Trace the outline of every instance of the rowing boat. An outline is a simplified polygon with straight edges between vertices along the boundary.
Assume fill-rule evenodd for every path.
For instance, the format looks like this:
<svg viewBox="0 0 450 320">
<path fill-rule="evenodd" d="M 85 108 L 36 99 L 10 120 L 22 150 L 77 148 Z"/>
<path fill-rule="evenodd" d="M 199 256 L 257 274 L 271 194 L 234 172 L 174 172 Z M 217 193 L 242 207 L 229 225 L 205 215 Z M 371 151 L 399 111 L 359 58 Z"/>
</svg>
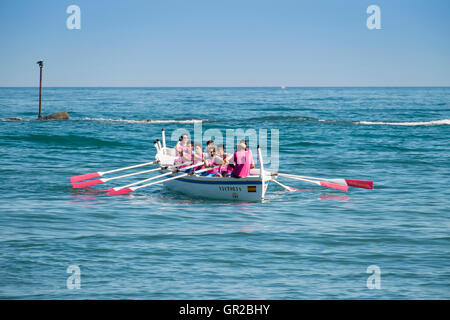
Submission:
<svg viewBox="0 0 450 320">
<path fill-rule="evenodd" d="M 190 196 L 198 198 L 225 200 L 248 201 L 259 201 L 264 199 L 265 193 L 272 178 L 267 171 L 262 177 L 259 169 L 252 169 L 249 176 L 244 178 L 203 176 L 195 174 L 169 180 L 163 183 L 168 189 L 177 192 Z M 175 149 L 162 146 L 160 149 L 156 143 L 157 153 L 155 157 L 160 164 L 162 171 L 171 172 L 170 167 L 174 164 L 175 158 Z M 172 173 L 169 177 L 174 177 L 182 175 L 183 171 Z"/>
</svg>

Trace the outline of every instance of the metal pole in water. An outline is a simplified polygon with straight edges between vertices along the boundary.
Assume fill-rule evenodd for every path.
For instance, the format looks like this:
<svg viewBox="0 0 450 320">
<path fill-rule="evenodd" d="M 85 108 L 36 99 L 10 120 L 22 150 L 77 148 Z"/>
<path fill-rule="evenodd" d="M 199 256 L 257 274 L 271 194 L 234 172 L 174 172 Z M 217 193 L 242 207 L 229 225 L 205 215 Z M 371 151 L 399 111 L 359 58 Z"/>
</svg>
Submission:
<svg viewBox="0 0 450 320">
<path fill-rule="evenodd" d="M 41 100 L 42 94 L 42 77 L 43 65 L 43 61 L 38 61 L 37 64 L 39 65 L 40 69 L 40 76 L 39 93 L 39 109 L 38 120 L 42 118 L 41 109 L 41 104 L 42 98 Z"/>
</svg>

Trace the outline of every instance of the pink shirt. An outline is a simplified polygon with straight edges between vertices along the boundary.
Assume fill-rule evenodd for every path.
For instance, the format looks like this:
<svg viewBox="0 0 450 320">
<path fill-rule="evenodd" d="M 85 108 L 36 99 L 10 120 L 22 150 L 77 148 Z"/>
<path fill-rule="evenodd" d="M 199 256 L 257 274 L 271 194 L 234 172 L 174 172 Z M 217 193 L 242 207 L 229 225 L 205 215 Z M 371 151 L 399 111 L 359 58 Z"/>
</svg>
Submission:
<svg viewBox="0 0 450 320">
<path fill-rule="evenodd" d="M 180 151 L 179 153 L 178 150 L 182 151 L 184 153 L 186 153 L 188 149 L 186 145 L 185 147 L 181 142 L 178 142 L 178 148 L 175 149 L 178 149 L 177 151 L 178 154 L 180 154 Z"/>
<path fill-rule="evenodd" d="M 201 164 L 203 165 L 194 168 L 194 170 L 200 170 L 204 168 L 203 164 L 202 163 L 203 158 L 204 160 L 204 154 L 198 155 L 200 154 L 194 153 L 197 159 L 196 160 L 193 156 L 193 159 L 194 163 L 192 164 L 197 164 L 197 163 Z M 202 160 L 199 160 L 200 156 Z"/>
<path fill-rule="evenodd" d="M 214 166 L 221 165 L 222 163 L 219 158 L 215 157 L 207 160 L 208 166 Z M 207 171 L 207 173 L 217 173 L 221 172 L 221 167 L 218 167 Z"/>
<path fill-rule="evenodd" d="M 235 167 L 232 171 L 232 175 L 239 177 L 245 177 L 249 176 L 250 172 L 250 166 L 254 163 L 252 153 L 249 148 L 248 150 L 244 150 L 236 151 L 234 154 L 234 163 Z"/>
<path fill-rule="evenodd" d="M 188 153 L 188 151 L 187 149 L 183 151 L 183 156 L 180 157 L 181 161 L 181 163 L 189 163 L 193 160 L 189 160 L 192 159 L 192 153 Z M 188 166 L 187 164 L 179 167 L 180 169 Z"/>
</svg>

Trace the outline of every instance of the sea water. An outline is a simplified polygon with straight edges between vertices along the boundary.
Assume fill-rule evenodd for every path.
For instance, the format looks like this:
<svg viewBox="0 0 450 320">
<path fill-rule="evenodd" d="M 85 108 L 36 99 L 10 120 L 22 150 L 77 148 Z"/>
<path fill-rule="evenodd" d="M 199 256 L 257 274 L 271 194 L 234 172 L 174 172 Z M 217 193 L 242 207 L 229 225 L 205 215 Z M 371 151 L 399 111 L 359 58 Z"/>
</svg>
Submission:
<svg viewBox="0 0 450 320">
<path fill-rule="evenodd" d="M 36 121 L 38 106 L 38 88 L 0 88 L 0 298 L 29 299 L 297 299 L 450 299 L 450 88 L 286 88 L 43 88 L 43 115 L 67 110 L 72 118 L 67 121 Z M 310 176 L 374 180 L 374 190 L 351 188 L 347 193 L 294 180 L 278 179 L 283 183 L 304 191 L 288 192 L 271 182 L 264 201 L 253 203 L 214 201 L 177 194 L 159 185 L 137 190 L 132 195 L 106 196 L 93 190 L 122 185 L 119 180 L 85 190 L 72 188 L 68 178 L 74 175 L 117 168 L 154 160 L 155 151 L 153 143 L 165 128 L 169 146 L 174 146 L 172 135 L 179 128 L 192 132 L 201 119 L 202 131 L 217 129 L 225 134 L 227 129 L 278 130 L 279 171 Z M 23 121 L 9 121 L 8 117 L 20 117 Z M 126 181 L 136 181 L 147 176 L 140 176 Z"/>
</svg>

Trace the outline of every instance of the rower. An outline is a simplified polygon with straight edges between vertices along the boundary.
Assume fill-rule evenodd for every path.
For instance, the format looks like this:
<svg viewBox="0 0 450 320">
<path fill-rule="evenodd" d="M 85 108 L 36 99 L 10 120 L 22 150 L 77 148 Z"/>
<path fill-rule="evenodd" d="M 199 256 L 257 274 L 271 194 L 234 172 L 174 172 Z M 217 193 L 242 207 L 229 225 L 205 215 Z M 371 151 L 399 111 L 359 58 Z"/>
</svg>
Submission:
<svg viewBox="0 0 450 320">
<path fill-rule="evenodd" d="M 243 139 L 237 147 L 237 151 L 234 154 L 234 168 L 232 172 L 231 171 L 231 176 L 235 178 L 241 178 L 246 177 L 250 175 L 250 169 L 253 169 L 255 167 L 251 150 L 247 146 L 247 142 Z"/>
<path fill-rule="evenodd" d="M 204 168 L 204 162 L 205 158 L 203 153 L 202 150 L 202 145 L 198 143 L 196 143 L 194 149 L 195 150 L 193 154 L 193 164 L 195 164 L 199 163 L 199 167 L 195 167 L 194 170 L 200 170 Z"/>
<path fill-rule="evenodd" d="M 193 161 L 193 153 L 194 143 L 193 141 L 189 141 L 186 146 L 184 151 L 181 151 L 181 157 L 180 155 L 181 163 L 189 163 Z M 184 166 L 180 166 L 180 169 L 185 167 L 188 165 L 182 165 Z"/>
<path fill-rule="evenodd" d="M 219 169 L 219 171 L 223 177 L 228 176 L 230 175 L 233 169 L 233 156 L 234 155 L 225 153 L 224 146 L 223 144 L 219 144 L 217 147 L 217 157 L 218 157 L 223 160 L 222 161 L 222 165 Z"/>
<path fill-rule="evenodd" d="M 213 148 L 215 148 L 214 141 L 212 140 L 208 140 L 206 143 L 206 152 L 209 153 L 209 151 Z"/>
<path fill-rule="evenodd" d="M 208 157 L 205 161 L 207 167 L 213 167 L 218 166 L 223 164 L 223 160 L 221 158 L 217 156 L 215 152 L 215 148 L 211 148 Z M 220 169 L 220 167 L 219 167 L 206 171 L 200 175 L 205 176 L 209 176 L 222 177 Z"/>
<path fill-rule="evenodd" d="M 177 143 L 175 148 L 177 152 L 177 154 L 181 156 L 183 151 L 186 151 L 188 146 L 188 135 L 185 133 L 183 133 L 180 137 L 178 142 Z"/>
</svg>

